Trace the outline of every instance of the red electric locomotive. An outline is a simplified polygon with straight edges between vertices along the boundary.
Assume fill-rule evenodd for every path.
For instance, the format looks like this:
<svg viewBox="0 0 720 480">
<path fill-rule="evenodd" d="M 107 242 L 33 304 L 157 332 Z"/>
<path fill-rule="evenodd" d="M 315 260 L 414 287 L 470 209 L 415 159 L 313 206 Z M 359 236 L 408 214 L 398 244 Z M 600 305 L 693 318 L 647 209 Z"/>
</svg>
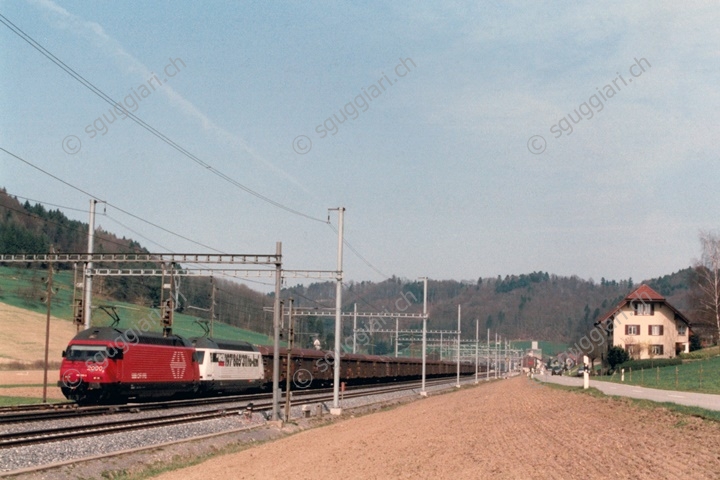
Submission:
<svg viewBox="0 0 720 480">
<path fill-rule="evenodd" d="M 192 342 L 177 335 L 164 336 L 159 333 L 138 332 L 133 329 L 124 330 L 111 327 L 98 327 L 82 331 L 71 341 L 63 355 L 59 385 L 66 398 L 82 403 L 109 403 L 235 393 L 263 388 L 271 388 L 273 376 L 273 347 L 254 347 L 248 344 L 200 338 Z M 422 371 L 421 359 L 352 354 L 344 354 L 341 358 L 341 381 L 351 384 L 361 384 L 419 379 Z M 293 389 L 330 386 L 334 379 L 334 365 L 332 352 L 304 349 L 292 349 L 290 376 Z M 454 362 L 428 360 L 426 378 L 454 375 L 457 367 Z M 280 378 L 284 384 L 287 373 L 287 348 L 280 348 Z M 474 364 L 461 364 L 461 374 L 474 373 Z"/>
<path fill-rule="evenodd" d="M 139 332 L 132 329 L 124 330 L 107 327 L 99 327 L 82 331 L 70 342 L 68 348 L 63 353 L 59 385 L 65 397 L 80 403 L 108 403 L 132 400 L 144 400 L 193 394 L 198 390 L 199 382 L 198 364 L 193 347 L 188 340 L 173 334 L 165 338 L 162 334 Z"/>
</svg>

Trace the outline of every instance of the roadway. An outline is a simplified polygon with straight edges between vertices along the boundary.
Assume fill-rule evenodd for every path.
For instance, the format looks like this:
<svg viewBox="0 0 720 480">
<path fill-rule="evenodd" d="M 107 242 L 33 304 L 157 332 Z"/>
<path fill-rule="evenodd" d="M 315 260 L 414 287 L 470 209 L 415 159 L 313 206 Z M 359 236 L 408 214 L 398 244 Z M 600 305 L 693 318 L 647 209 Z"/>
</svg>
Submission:
<svg viewBox="0 0 720 480">
<path fill-rule="evenodd" d="M 590 386 L 599 390 L 607 395 L 612 395 L 649 400 L 657 402 L 669 402 L 687 406 L 695 406 L 710 410 L 720 411 L 720 395 L 698 393 L 679 391 L 672 391 L 649 388 L 603 381 L 590 380 Z M 535 374 L 534 378 L 540 381 L 570 386 L 575 386 L 582 387 L 583 381 L 582 377 L 555 376 L 547 374 Z"/>
</svg>

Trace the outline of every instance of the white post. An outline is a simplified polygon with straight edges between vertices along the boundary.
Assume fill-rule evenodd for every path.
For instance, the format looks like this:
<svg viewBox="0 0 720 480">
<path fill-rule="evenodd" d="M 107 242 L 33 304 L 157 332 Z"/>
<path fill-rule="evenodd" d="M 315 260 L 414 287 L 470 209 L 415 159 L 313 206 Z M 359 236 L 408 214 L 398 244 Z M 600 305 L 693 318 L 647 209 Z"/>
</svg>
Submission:
<svg viewBox="0 0 720 480">
<path fill-rule="evenodd" d="M 398 345 L 399 333 L 398 335 L 399 329 L 399 318 L 396 318 L 395 333 L 395 356 L 397 359 L 398 355 Z"/>
<path fill-rule="evenodd" d="M 495 340 L 495 363 L 494 361 L 495 366 L 494 371 L 494 376 L 496 380 L 498 377 L 498 335 L 496 331 Z"/>
<path fill-rule="evenodd" d="M 84 275 L 84 303 L 83 307 L 84 311 L 84 325 L 85 329 L 89 329 L 91 325 L 92 284 L 92 276 L 87 272 L 93 268 L 93 262 L 89 260 L 86 264 Z M 95 216 L 95 211 L 97 200 L 92 198 L 90 201 L 90 212 L 88 234 L 88 254 L 92 255 L 94 251 Z"/>
<path fill-rule="evenodd" d="M 357 353 L 356 352 L 357 338 L 357 305 L 355 302 L 354 306 L 353 323 L 353 354 Z"/>
<path fill-rule="evenodd" d="M 337 266 L 336 302 L 335 323 L 335 337 L 334 360 L 333 408 L 331 410 L 331 414 L 339 416 L 342 412 L 339 403 L 340 375 L 341 371 L 340 366 L 341 347 L 342 321 L 341 311 L 342 305 L 343 253 L 343 235 L 344 207 L 338 207 L 338 243 Z"/>
<path fill-rule="evenodd" d="M 424 290 L 423 291 L 423 320 L 422 343 L 422 383 L 420 395 L 423 396 L 428 396 L 425 388 L 426 382 L 426 364 L 427 330 L 427 277 L 423 277 Z"/>
<path fill-rule="evenodd" d="M 461 387 L 460 382 L 460 365 L 461 357 L 460 353 L 461 343 L 461 305 L 458 305 L 458 330 L 457 335 L 458 333 L 457 340 L 457 374 L 456 387 L 459 388 Z"/>
<path fill-rule="evenodd" d="M 486 369 L 486 381 L 489 381 L 490 375 L 490 330 L 488 327 L 487 332 L 487 348 Z"/>
<path fill-rule="evenodd" d="M 479 319 L 476 319 L 476 334 L 475 357 L 475 384 L 478 384 L 478 377 L 479 355 Z"/>
<path fill-rule="evenodd" d="M 587 367 L 589 362 L 589 360 L 588 356 L 584 355 L 583 358 L 584 365 L 583 382 L 583 388 L 588 390 L 589 386 L 589 372 Z"/>
<path fill-rule="evenodd" d="M 272 418 L 274 422 L 279 420 L 279 393 L 280 363 L 279 351 L 280 337 L 280 318 L 282 314 L 280 298 L 282 281 L 281 265 L 282 242 L 276 242 L 276 254 L 278 257 L 278 262 L 276 263 L 275 284 L 275 291 L 273 321 L 273 379 L 272 377 L 273 387 Z"/>
</svg>

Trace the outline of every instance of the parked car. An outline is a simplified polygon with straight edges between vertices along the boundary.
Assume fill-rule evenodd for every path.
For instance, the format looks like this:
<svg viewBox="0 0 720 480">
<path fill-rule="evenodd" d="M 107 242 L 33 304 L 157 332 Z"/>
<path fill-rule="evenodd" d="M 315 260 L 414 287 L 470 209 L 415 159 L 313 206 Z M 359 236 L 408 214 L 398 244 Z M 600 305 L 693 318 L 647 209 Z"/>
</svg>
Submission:
<svg viewBox="0 0 720 480">
<path fill-rule="evenodd" d="M 559 366 L 555 366 L 551 368 L 551 375 L 562 375 L 562 367 Z"/>
<path fill-rule="evenodd" d="M 585 370 L 583 366 L 580 366 L 577 371 L 576 376 L 581 377 L 584 375 Z"/>
</svg>

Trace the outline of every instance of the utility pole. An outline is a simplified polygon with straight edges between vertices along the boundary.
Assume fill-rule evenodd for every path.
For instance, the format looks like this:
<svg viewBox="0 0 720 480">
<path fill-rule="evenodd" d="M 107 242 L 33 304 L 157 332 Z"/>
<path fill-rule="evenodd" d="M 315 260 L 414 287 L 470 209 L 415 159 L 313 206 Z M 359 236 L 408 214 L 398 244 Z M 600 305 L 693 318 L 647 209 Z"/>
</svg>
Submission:
<svg viewBox="0 0 720 480">
<path fill-rule="evenodd" d="M 486 368 L 486 381 L 489 381 L 490 377 L 490 330 L 488 327 L 487 332 L 487 347 Z"/>
<path fill-rule="evenodd" d="M 287 366 L 286 375 L 286 388 L 285 419 L 286 423 L 290 421 L 290 395 L 291 397 L 290 389 L 292 374 L 291 368 L 292 354 L 291 352 L 294 345 L 294 336 L 293 313 L 293 299 L 289 298 L 289 310 L 288 327 L 289 331 L 288 340 Z"/>
<path fill-rule="evenodd" d="M 340 375 L 341 371 L 340 367 L 342 324 L 342 291 L 343 269 L 343 255 L 344 207 L 337 208 L 338 214 L 338 242 L 337 265 L 336 303 L 335 316 L 335 335 L 334 360 L 333 407 L 330 414 L 336 415 L 340 415 L 342 410 L 339 404 Z"/>
<path fill-rule="evenodd" d="M 215 317 L 216 295 L 216 289 L 214 281 L 214 277 L 210 276 L 211 288 L 211 294 L 210 317 L 210 337 L 212 338 L 214 337 L 213 330 Z"/>
<path fill-rule="evenodd" d="M 427 284 L 428 280 L 427 277 L 422 277 L 423 283 L 423 319 L 422 342 L 422 383 L 420 395 L 423 396 L 428 396 L 425 388 L 426 384 L 426 361 L 427 339 Z"/>
<path fill-rule="evenodd" d="M 496 331 L 495 340 L 495 365 L 494 374 L 496 380 L 498 377 L 498 335 Z"/>
<path fill-rule="evenodd" d="M 48 382 L 47 379 L 48 375 L 49 347 L 49 337 L 51 313 L 51 301 L 53 293 L 52 287 L 53 283 L 53 265 L 50 261 L 48 264 L 48 274 L 46 296 L 47 309 L 46 322 L 45 342 L 44 361 L 43 397 L 41 402 L 46 403 L 47 401 L 47 386 Z M 52 245 L 50 248 L 50 253 L 54 253 Z"/>
<path fill-rule="evenodd" d="M 273 387 L 272 418 L 275 422 L 279 420 L 279 373 L 280 365 L 279 349 L 280 339 L 280 315 L 282 315 L 280 300 L 282 277 L 281 273 L 282 265 L 281 257 L 282 249 L 282 242 L 276 242 L 276 254 L 279 260 L 276 264 L 274 309 L 273 316 L 274 345 L 273 368 Z"/>
<path fill-rule="evenodd" d="M 457 353 L 457 380 L 456 387 L 459 388 L 461 387 L 460 382 L 460 361 L 461 357 L 460 353 L 461 345 L 461 305 L 458 305 L 458 320 Z"/>
<path fill-rule="evenodd" d="M 398 355 L 398 343 L 399 337 L 398 333 L 399 327 L 399 318 L 396 318 L 395 333 L 395 356 L 397 359 Z"/>
<path fill-rule="evenodd" d="M 84 275 L 84 315 L 85 329 L 89 329 L 91 325 L 91 314 L 92 292 L 92 276 L 88 273 L 93 267 L 93 262 L 90 261 L 86 263 Z M 90 199 L 90 210 L 88 234 L 88 254 L 91 255 L 94 253 L 95 217 L 96 199 Z"/>
<path fill-rule="evenodd" d="M 73 322 L 76 328 L 77 333 L 84 325 L 84 310 L 82 297 L 84 296 L 84 275 L 83 278 L 83 283 L 78 283 L 78 265 L 76 261 L 73 265 L 74 272 L 73 279 Z M 82 288 L 82 289 L 78 295 L 78 288 Z"/>
<path fill-rule="evenodd" d="M 444 360 L 443 359 L 443 333 L 441 330 L 440 335 L 440 361 Z"/>
<path fill-rule="evenodd" d="M 356 352 L 357 336 L 357 303 L 354 304 L 353 326 L 353 354 L 357 353 Z"/>
<path fill-rule="evenodd" d="M 476 330 L 475 357 L 475 384 L 478 384 L 478 375 L 479 353 L 479 319 L 476 319 Z"/>
</svg>

